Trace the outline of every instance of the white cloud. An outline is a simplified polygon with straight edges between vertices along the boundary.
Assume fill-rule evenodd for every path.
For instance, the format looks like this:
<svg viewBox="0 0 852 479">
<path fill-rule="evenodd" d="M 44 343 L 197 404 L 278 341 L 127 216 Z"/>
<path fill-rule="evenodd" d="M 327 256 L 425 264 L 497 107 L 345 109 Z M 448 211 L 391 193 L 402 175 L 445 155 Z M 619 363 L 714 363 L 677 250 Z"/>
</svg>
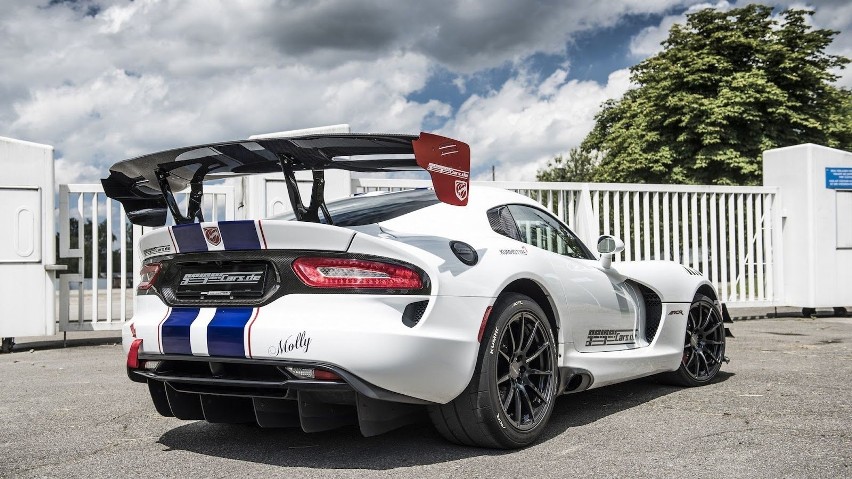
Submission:
<svg viewBox="0 0 852 479">
<path fill-rule="evenodd" d="M 102 173 L 99 168 L 89 165 L 81 165 L 80 163 L 72 162 L 60 157 L 55 159 L 54 163 L 55 167 L 54 175 L 56 184 L 88 183 L 93 181 L 92 178 L 99 178 Z"/>
<path fill-rule="evenodd" d="M 445 126 L 443 133 L 464 140 L 471 145 L 474 174 L 478 179 L 490 179 L 492 165 L 496 165 L 496 179 L 501 180 L 535 180 L 535 172 L 555 156 L 577 146 L 591 129 L 600 104 L 607 99 L 620 97 L 629 86 L 629 74 L 627 70 L 612 72 L 605 86 L 592 81 L 566 80 L 566 71 L 559 70 L 543 80 L 523 74 L 506 82 L 499 90 L 488 96 L 471 96 L 461 107 L 452 121 Z"/>
<path fill-rule="evenodd" d="M 642 58 L 650 56 L 662 51 L 662 42 L 667 39 L 671 27 L 676 24 L 685 24 L 687 14 L 706 8 L 713 8 L 724 11 L 732 7 L 727 1 L 721 1 L 715 4 L 707 3 L 701 3 L 690 6 L 687 10 L 680 14 L 676 15 L 669 15 L 662 18 L 659 24 L 649 26 L 643 29 L 631 39 L 630 46 L 630 53 L 636 57 Z"/>
<path fill-rule="evenodd" d="M 852 4 L 846 0 L 828 0 L 818 4 L 815 8 L 816 12 L 812 22 L 822 28 L 828 28 L 839 32 L 832 43 L 827 49 L 828 53 L 852 58 Z M 852 89 L 852 65 L 843 70 L 834 71 L 841 78 L 836 82 L 838 86 Z"/>
<path fill-rule="evenodd" d="M 499 176 L 530 179 L 547 158 L 578 144 L 589 128 L 601 101 L 622 94 L 627 84 L 626 71 L 614 72 L 606 85 L 568 80 L 567 65 L 543 80 L 525 70 L 529 56 L 538 53 L 561 55 L 575 34 L 615 26 L 628 15 L 662 14 L 694 4 L 695 0 L 577 0 L 557 6 L 550 2 L 488 2 L 484 0 L 446 0 L 442 3 L 367 2 L 271 0 L 238 1 L 182 0 L 117 0 L 62 2 L 55 4 L 0 0 L 0 135 L 55 145 L 58 181 L 96 181 L 113 162 L 142 153 L 194 143 L 240 138 L 256 133 L 349 122 L 356 131 L 413 131 L 448 120 L 443 130 L 471 143 L 480 162 L 497 162 Z M 437 100 L 410 101 L 436 72 L 447 72 L 459 94 L 469 95 L 492 68 L 510 65 L 514 73 L 491 93 L 471 96 L 456 110 Z M 841 1 L 817 13 L 816 22 L 829 21 L 832 10 L 845 19 L 837 25 L 849 26 L 850 8 Z M 650 52 L 654 31 L 648 30 L 642 39 L 635 39 L 637 52 Z"/>
</svg>

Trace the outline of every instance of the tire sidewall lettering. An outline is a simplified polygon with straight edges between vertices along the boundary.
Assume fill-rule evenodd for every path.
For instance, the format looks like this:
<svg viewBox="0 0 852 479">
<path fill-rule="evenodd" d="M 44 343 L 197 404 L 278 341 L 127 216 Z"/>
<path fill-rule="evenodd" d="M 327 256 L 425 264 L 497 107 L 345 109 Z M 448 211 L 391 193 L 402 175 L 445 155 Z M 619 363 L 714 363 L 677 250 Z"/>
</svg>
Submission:
<svg viewBox="0 0 852 479">
<path fill-rule="evenodd" d="M 489 376 L 493 376 L 499 356 L 501 336 L 505 333 L 511 318 L 521 312 L 535 316 L 541 320 L 543 325 L 547 325 L 547 319 L 543 312 L 536 311 L 541 308 L 530 300 L 519 300 L 509 303 L 496 320 L 488 345 L 488 353 L 485 357 L 489 359 Z M 523 441 L 522 437 L 529 432 L 518 428 L 509 422 L 498 395 L 490 397 L 495 413 L 493 417 L 497 420 L 492 424 L 514 441 Z M 547 335 L 553 345 L 551 353 L 554 366 L 558 365 L 555 338 L 551 329 L 547 327 Z M 539 429 L 548 422 L 548 418 L 554 407 L 553 402 L 556 396 L 551 398 L 550 410 L 545 418 L 534 429 Z M 497 390 L 496 377 L 491 377 L 489 381 L 489 389 Z M 554 381 L 558 380 L 558 375 L 554 374 Z"/>
<path fill-rule="evenodd" d="M 498 336 L 499 331 L 500 333 L 500 328 L 495 328 L 490 344 L 490 348 L 489 352 L 490 356 L 495 354 L 495 348 Z"/>
</svg>

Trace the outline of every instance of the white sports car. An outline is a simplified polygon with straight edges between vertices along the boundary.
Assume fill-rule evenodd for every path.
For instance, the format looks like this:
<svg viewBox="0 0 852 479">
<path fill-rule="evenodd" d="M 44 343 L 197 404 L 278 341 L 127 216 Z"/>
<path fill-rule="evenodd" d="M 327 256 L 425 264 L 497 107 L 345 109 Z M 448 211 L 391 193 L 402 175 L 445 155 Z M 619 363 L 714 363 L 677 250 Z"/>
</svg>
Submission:
<svg viewBox="0 0 852 479">
<path fill-rule="evenodd" d="M 383 433 L 428 415 L 440 433 L 453 443 L 513 449 L 533 442 L 545 427 L 557 396 L 660 373 L 687 387 L 712 382 L 724 361 L 727 312 L 710 283 L 697 272 L 670 261 L 610 262 L 624 244 L 611 236 L 600 237 L 595 255 L 556 217 L 529 198 L 502 189 L 469 187 L 469 148 L 462 142 L 424 133 L 420 135 L 326 135 L 221 143 L 160 152 L 117 163 L 103 183 L 107 195 L 122 202 L 133 223 L 161 227 L 169 210 L 176 224 L 149 232 L 140 239 L 143 264 L 133 320 L 122 330 L 129 378 L 147 384 L 156 410 L 165 416 L 214 422 L 255 423 L 262 427 L 300 427 L 308 433 L 356 423 L 365 436 Z M 282 171 L 288 183 L 293 213 L 283 218 L 205 223 L 200 208 L 203 181 L 227 176 Z M 414 168 L 429 170 L 435 188 L 358 196 L 324 204 L 323 170 L 385 171 Z M 312 169 L 314 184 L 309 206 L 303 205 L 293 173 Z M 186 214 L 180 210 L 172 192 L 192 188 Z"/>
</svg>

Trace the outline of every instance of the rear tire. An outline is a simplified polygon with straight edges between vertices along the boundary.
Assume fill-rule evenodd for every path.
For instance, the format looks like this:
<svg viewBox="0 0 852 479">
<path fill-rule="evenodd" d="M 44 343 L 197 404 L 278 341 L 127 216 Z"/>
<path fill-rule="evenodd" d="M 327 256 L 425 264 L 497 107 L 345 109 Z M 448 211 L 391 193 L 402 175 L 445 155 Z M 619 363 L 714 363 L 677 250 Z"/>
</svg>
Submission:
<svg viewBox="0 0 852 479">
<path fill-rule="evenodd" d="M 558 382 L 557 348 L 552 329 L 543 310 L 530 297 L 512 293 L 500 298 L 494 307 L 484 333 L 474 374 L 467 388 L 457 398 L 446 404 L 429 408 L 430 418 L 440 434 L 450 441 L 464 445 L 507 449 L 523 447 L 532 443 L 541 435 L 553 410 Z"/>
<path fill-rule="evenodd" d="M 688 313 L 684 350 L 681 363 L 678 370 L 665 374 L 662 378 L 668 382 L 680 386 L 691 387 L 700 386 L 712 382 L 717 376 L 725 357 L 725 331 L 722 315 L 712 299 L 702 294 L 696 294 Z"/>
</svg>

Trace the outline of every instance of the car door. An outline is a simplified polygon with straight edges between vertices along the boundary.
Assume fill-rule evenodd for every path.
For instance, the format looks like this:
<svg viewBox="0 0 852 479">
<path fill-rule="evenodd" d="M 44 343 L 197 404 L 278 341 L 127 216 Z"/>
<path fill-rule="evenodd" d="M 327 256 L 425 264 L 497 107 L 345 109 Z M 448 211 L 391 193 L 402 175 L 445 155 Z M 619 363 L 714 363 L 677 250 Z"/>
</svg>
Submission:
<svg viewBox="0 0 852 479">
<path fill-rule="evenodd" d="M 506 205 L 514 220 L 520 240 L 531 246 L 548 252 L 551 256 L 554 269 L 563 286 L 571 331 L 576 349 L 582 352 L 610 351 L 634 348 L 638 346 L 636 339 L 641 311 L 643 303 L 635 290 L 613 270 L 604 270 L 597 259 L 567 227 L 545 210 L 526 205 Z"/>
</svg>

